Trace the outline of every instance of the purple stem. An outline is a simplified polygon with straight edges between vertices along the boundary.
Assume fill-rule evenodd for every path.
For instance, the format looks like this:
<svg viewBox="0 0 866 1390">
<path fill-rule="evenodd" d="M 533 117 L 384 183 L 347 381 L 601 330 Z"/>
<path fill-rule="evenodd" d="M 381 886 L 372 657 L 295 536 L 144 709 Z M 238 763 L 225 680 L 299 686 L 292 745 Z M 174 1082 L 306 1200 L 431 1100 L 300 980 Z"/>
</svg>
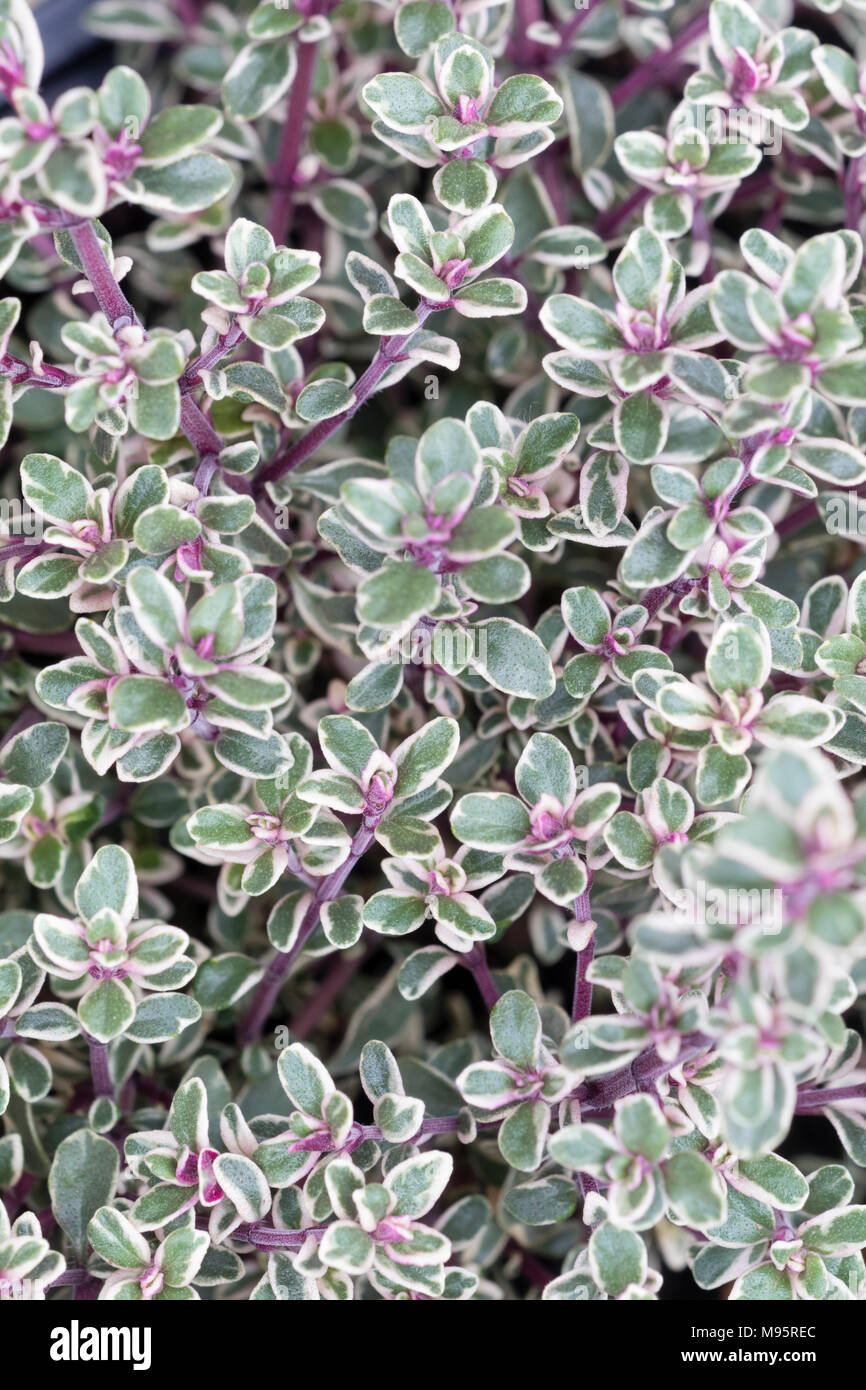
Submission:
<svg viewBox="0 0 866 1390">
<path fill-rule="evenodd" d="M 567 49 L 572 39 L 595 8 L 602 0 L 585 0 L 577 9 L 573 17 L 565 24 L 560 33 L 558 48 L 554 51 L 557 56 Z"/>
<path fill-rule="evenodd" d="M 667 1074 L 675 1067 L 706 1051 L 713 1041 L 699 1033 L 684 1036 L 679 1056 L 671 1061 L 661 1061 L 654 1048 L 647 1049 L 636 1062 L 606 1077 L 581 1084 L 573 1094 L 580 1102 L 583 1115 L 597 1114 L 610 1109 L 614 1101 Z M 308 1236 L 321 1236 L 327 1230 L 326 1226 L 313 1227 L 300 1231 L 279 1230 L 265 1223 L 239 1225 L 232 1234 L 234 1238 L 254 1245 L 260 1249 L 285 1248 L 296 1249 L 303 1245 Z M 428 1136 L 453 1134 L 458 1132 L 461 1121 L 460 1115 L 425 1118 L 412 1140 Z M 369 1139 L 382 1140 L 381 1130 L 376 1126 L 355 1125 L 347 1147 L 354 1148 Z M 582 1174 L 584 1192 L 597 1189 L 594 1181 Z M 496 1127 L 499 1121 L 481 1121 L 482 1127 Z M 200 1218 L 197 1224 L 203 1229 L 207 1228 L 206 1218 Z"/>
<path fill-rule="evenodd" d="M 822 1088 L 804 1089 L 798 1093 L 796 1108 L 796 1113 L 808 1113 L 845 1100 L 866 1100 L 866 1082 L 837 1088 Z"/>
<path fill-rule="evenodd" d="M 597 220 L 596 225 L 597 234 L 604 239 L 611 238 L 621 223 L 626 220 L 643 205 L 650 195 L 649 189 L 638 187 L 618 206 L 601 213 Z"/>
<path fill-rule="evenodd" d="M 0 624 L 0 631 L 12 632 L 16 648 L 22 651 L 31 651 L 63 655 L 81 655 L 81 648 L 73 632 L 55 633 L 32 633 Z"/>
<path fill-rule="evenodd" d="M 113 332 L 131 324 L 140 324 L 137 314 L 120 287 L 106 258 L 105 251 L 92 222 L 85 222 L 71 228 L 69 234 L 80 259 L 82 267 L 102 312 L 108 319 Z"/>
<path fill-rule="evenodd" d="M 701 12 L 693 17 L 672 39 L 670 48 L 666 50 L 657 50 L 610 93 L 614 108 L 620 108 L 654 82 L 659 81 L 664 73 L 689 46 L 707 30 L 709 6 L 702 6 Z"/>
<path fill-rule="evenodd" d="M 29 558 L 47 548 L 47 543 L 36 541 L 27 540 L 14 542 L 7 546 L 0 547 L 0 563 L 6 563 L 9 559 Z"/>
<path fill-rule="evenodd" d="M 182 396 L 187 394 L 198 386 L 201 373 L 212 368 L 233 348 L 245 337 L 243 329 L 235 322 L 225 334 L 221 334 L 214 345 L 191 364 L 180 377 L 178 383 Z"/>
<path fill-rule="evenodd" d="M 389 367 L 398 360 L 404 346 L 412 335 L 389 337 L 379 348 L 368 368 L 353 388 L 355 402 L 340 414 L 320 422 L 298 440 L 285 454 L 277 456 L 257 478 L 256 490 L 260 491 L 266 483 L 276 481 L 304 461 L 343 424 L 353 417 L 365 402 Z M 415 311 L 419 328 L 433 310 L 448 307 L 422 302 Z"/>
<path fill-rule="evenodd" d="M 198 6 L 195 0 L 174 0 L 174 6 L 177 16 L 188 30 L 191 31 L 197 26 L 199 19 Z"/>
<path fill-rule="evenodd" d="M 108 320 L 114 333 L 131 324 L 142 325 L 138 315 L 120 287 L 108 262 L 92 221 L 70 228 L 70 235 L 100 309 Z M 222 441 L 200 408 L 188 395 L 181 401 L 181 426 L 195 449 L 202 456 L 219 453 L 223 446 Z"/>
<path fill-rule="evenodd" d="M 323 1235 L 327 1226 L 313 1227 L 298 1231 L 277 1229 L 265 1223 L 253 1223 L 238 1226 L 232 1233 L 232 1237 L 253 1245 L 260 1250 L 280 1249 L 300 1249 L 310 1235 L 317 1237 Z M 207 1221 L 200 1227 L 207 1230 Z"/>
<path fill-rule="evenodd" d="M 808 524 L 819 515 L 815 501 L 809 501 L 788 513 L 776 523 L 776 532 L 778 536 L 784 536 Z"/>
<path fill-rule="evenodd" d="M 319 922 L 322 907 L 338 895 L 348 875 L 372 843 L 378 818 L 369 823 L 365 820 L 353 839 L 347 859 L 328 876 L 320 880 L 302 920 L 296 939 L 288 951 L 277 953 L 268 966 L 255 994 L 253 1001 L 238 1030 L 238 1043 L 244 1046 L 256 1040 L 260 1034 L 291 966 Z"/>
<path fill-rule="evenodd" d="M 460 957 L 460 961 L 472 974 L 488 1010 L 492 1009 L 499 999 L 500 993 L 492 977 L 487 960 L 486 953 L 483 943 L 476 943 L 471 950 Z"/>
<path fill-rule="evenodd" d="M 88 1282 L 91 1277 L 85 1268 L 71 1268 L 66 1270 L 46 1287 L 52 1288 L 61 1286 L 80 1285 Z"/>
<path fill-rule="evenodd" d="M 94 1096 L 115 1099 L 115 1090 L 113 1081 L 110 1074 L 107 1045 L 89 1037 L 87 1039 L 89 1048 L 91 1073 L 93 1084 Z"/>
<path fill-rule="evenodd" d="M 377 949 L 376 943 L 368 943 L 365 950 L 355 953 L 340 950 L 338 957 L 306 1006 L 292 1023 L 290 1029 L 293 1040 L 301 1041 L 308 1037 L 319 1020 L 339 995 L 343 988 Z"/>
<path fill-rule="evenodd" d="M 36 386 L 45 389 L 53 389 L 69 387 L 79 381 L 79 377 L 57 366 L 45 364 L 38 370 L 25 361 L 10 353 L 3 353 L 0 357 L 0 376 L 11 378 L 13 386 L 24 385 Z"/>
<path fill-rule="evenodd" d="M 635 601 L 645 608 L 648 614 L 648 621 L 652 619 L 663 607 L 671 597 L 681 597 L 700 585 L 703 581 L 699 579 L 687 577 L 681 577 L 666 584 L 652 588 L 641 598 Z"/>
<path fill-rule="evenodd" d="M 538 44 L 527 36 L 528 28 L 542 17 L 540 0 L 514 0 L 513 21 L 513 53 L 518 64 L 525 66 L 535 61 L 538 53 Z"/>
<path fill-rule="evenodd" d="M 305 131 L 306 116 L 318 54 L 319 42 L 298 44 L 298 60 L 283 130 L 280 150 L 271 175 L 273 191 L 268 216 L 268 228 L 278 245 L 285 244 L 289 233 L 293 211 L 297 167 Z M 320 6 L 314 1 L 308 12 L 312 15 L 319 13 Z"/>
</svg>

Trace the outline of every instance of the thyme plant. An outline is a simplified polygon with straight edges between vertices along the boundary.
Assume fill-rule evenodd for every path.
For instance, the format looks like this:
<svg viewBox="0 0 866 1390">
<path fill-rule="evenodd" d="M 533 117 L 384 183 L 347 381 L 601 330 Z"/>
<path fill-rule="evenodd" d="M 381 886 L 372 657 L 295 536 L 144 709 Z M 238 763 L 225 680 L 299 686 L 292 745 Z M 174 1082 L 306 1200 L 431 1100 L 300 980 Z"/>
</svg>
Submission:
<svg viewBox="0 0 866 1390">
<path fill-rule="evenodd" d="M 866 973 L 866 282 L 863 269 L 866 79 L 863 0 L 633 0 L 238 0 L 96 0 L 85 23 L 116 50 L 100 84 L 44 97 L 38 17 L 23 0 L 0 0 L 0 432 L 5 447 L 0 548 L 0 1112 L 0 1295 L 35 1300 L 652 1300 L 706 1290 L 736 1300 L 866 1300 L 866 1070 L 861 1061 Z"/>
</svg>

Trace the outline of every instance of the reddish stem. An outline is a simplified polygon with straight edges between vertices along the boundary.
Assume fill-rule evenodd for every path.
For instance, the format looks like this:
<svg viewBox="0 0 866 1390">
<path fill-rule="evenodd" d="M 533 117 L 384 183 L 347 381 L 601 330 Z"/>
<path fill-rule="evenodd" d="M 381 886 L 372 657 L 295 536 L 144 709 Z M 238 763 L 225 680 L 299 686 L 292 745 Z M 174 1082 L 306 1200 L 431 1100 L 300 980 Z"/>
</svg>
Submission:
<svg viewBox="0 0 866 1390">
<path fill-rule="evenodd" d="M 320 880 L 302 920 L 296 939 L 287 952 L 278 952 L 270 963 L 256 991 L 253 1001 L 238 1030 L 238 1045 L 245 1046 L 258 1038 L 293 962 L 318 924 L 323 906 L 337 896 L 351 870 L 373 842 L 375 824 L 364 823 L 355 835 L 346 860 L 331 874 Z"/>
<path fill-rule="evenodd" d="M 492 1009 L 497 1002 L 500 994 L 490 971 L 483 943 L 476 943 L 469 951 L 461 956 L 460 961 L 472 974 L 488 1010 Z"/>
<path fill-rule="evenodd" d="M 693 17 L 672 39 L 670 48 L 666 50 L 657 50 L 610 93 L 614 108 L 620 108 L 654 82 L 660 81 L 666 71 L 696 39 L 702 36 L 709 24 L 708 6 L 702 6 L 701 12 Z"/>
<path fill-rule="evenodd" d="M 304 461 L 343 424 L 350 420 L 370 396 L 385 373 L 399 358 L 403 348 L 412 335 L 390 337 L 382 343 L 369 366 L 353 388 L 355 402 L 340 414 L 320 422 L 301 438 L 285 453 L 276 457 L 256 480 L 256 490 L 260 491 L 266 483 L 276 481 Z M 433 310 L 447 306 L 424 303 L 415 310 L 419 328 Z"/>
<path fill-rule="evenodd" d="M 271 175 L 273 189 L 268 217 L 268 228 L 278 245 L 286 243 L 292 220 L 297 169 L 305 132 L 306 116 L 318 54 L 319 41 L 298 45 L 297 67 L 290 95 L 279 154 Z M 310 9 L 310 15 L 318 14 L 320 6 L 314 2 Z"/>
</svg>

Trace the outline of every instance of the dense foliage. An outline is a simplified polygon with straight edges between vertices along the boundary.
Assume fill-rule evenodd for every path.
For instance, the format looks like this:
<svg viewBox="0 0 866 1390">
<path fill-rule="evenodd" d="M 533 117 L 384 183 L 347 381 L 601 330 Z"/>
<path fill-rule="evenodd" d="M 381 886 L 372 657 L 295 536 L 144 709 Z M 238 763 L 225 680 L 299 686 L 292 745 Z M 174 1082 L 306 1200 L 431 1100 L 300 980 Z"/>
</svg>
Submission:
<svg viewBox="0 0 866 1390">
<path fill-rule="evenodd" d="M 101 84 L 43 99 L 40 33 L 25 0 L 0 0 L 0 271 L 0 427 L 5 447 L 0 596 L 0 1113 L 0 1295 L 28 1299 L 644 1300 L 705 1290 L 736 1299 L 866 1300 L 866 1070 L 861 1064 L 866 965 L 866 279 L 862 265 L 866 152 L 865 0 L 711 0 L 441 0 L 232 3 L 96 0 L 85 23 L 117 49 Z"/>
</svg>

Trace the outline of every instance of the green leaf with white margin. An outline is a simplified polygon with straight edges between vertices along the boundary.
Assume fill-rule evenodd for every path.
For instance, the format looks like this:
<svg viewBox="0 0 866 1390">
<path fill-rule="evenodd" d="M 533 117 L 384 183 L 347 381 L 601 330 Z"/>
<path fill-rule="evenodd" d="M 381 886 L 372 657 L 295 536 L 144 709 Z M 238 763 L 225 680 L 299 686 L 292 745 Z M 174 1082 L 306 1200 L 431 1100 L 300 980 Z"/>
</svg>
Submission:
<svg viewBox="0 0 866 1390">
<path fill-rule="evenodd" d="M 57 146 L 36 173 L 37 181 L 46 194 L 64 211 L 80 218 L 92 218 L 102 213 L 106 199 L 106 178 L 100 157 L 92 145 L 81 140 Z"/>
<path fill-rule="evenodd" d="M 116 845 L 107 845 L 98 850 L 80 878 L 75 891 L 75 900 L 79 913 L 88 922 L 107 907 L 117 914 L 123 923 L 129 923 L 136 914 L 138 898 L 138 887 L 134 864 L 127 851 Z"/>
<path fill-rule="evenodd" d="M 326 1068 L 306 1047 L 299 1043 L 294 1043 L 280 1054 L 277 1065 L 280 1082 L 288 1097 L 299 1110 L 316 1118 L 322 1118 L 326 1101 L 335 1091 L 333 1082 Z"/>
<path fill-rule="evenodd" d="M 365 239 L 373 236 L 377 225 L 377 213 L 375 204 L 369 194 L 359 183 L 342 179 L 332 179 L 316 191 L 312 201 L 315 209 L 325 222 L 348 236 Z"/>
<path fill-rule="evenodd" d="M 21 464 L 21 485 L 24 498 L 33 511 L 51 521 L 59 524 L 73 522 L 85 518 L 88 505 L 93 495 L 91 486 L 80 472 L 55 456 L 42 453 L 26 455 Z"/>
<path fill-rule="evenodd" d="M 394 20 L 395 38 L 402 49 L 409 57 L 421 58 L 440 40 L 455 32 L 455 19 L 451 7 L 443 0 L 411 0 L 399 8 Z"/>
<path fill-rule="evenodd" d="M 186 640 L 186 608 L 178 589 L 160 573 L 145 565 L 138 565 L 127 579 L 127 593 L 135 619 L 139 626 L 156 645 L 165 650 L 170 650 Z"/>
<path fill-rule="evenodd" d="M 854 1205 L 831 1210 L 812 1218 L 799 1228 L 797 1234 L 806 1248 L 819 1254 L 839 1257 L 856 1254 L 866 1246 L 866 1206 Z"/>
<path fill-rule="evenodd" d="M 434 119 L 443 113 L 442 101 L 417 77 L 409 74 L 393 72 L 379 75 L 366 84 L 361 93 L 364 102 L 392 129 L 407 134 L 422 134 Z"/>
<path fill-rule="evenodd" d="M 181 1213 L 195 1206 L 197 1198 L 197 1190 L 193 1187 L 168 1181 L 159 1183 L 145 1192 L 137 1200 L 132 1210 L 132 1216 L 137 1226 L 144 1230 L 155 1230 L 163 1227 Z"/>
<path fill-rule="evenodd" d="M 142 162 L 152 164 L 169 162 L 187 153 L 217 133 L 223 122 L 222 114 L 215 107 L 203 104 L 171 106 L 161 111 L 146 125 L 139 138 Z"/>
<path fill-rule="evenodd" d="M 193 987 L 196 1001 L 201 1008 L 209 1010 L 221 1010 L 231 1007 L 251 989 L 262 976 L 263 967 L 243 954 L 235 951 L 211 956 L 198 967 Z"/>
<path fill-rule="evenodd" d="M 166 165 L 141 168 L 136 177 L 141 191 L 136 190 L 136 201 L 151 210 L 161 213 L 190 213 L 202 211 L 224 197 L 232 185 L 233 175 L 230 166 L 222 159 L 201 150 Z"/>
<path fill-rule="evenodd" d="M 603 830 L 605 842 L 619 863 L 631 870 L 635 871 L 648 868 L 653 862 L 656 846 L 656 840 L 640 819 L 631 812 L 619 811 Z"/>
<path fill-rule="evenodd" d="M 75 922 L 48 914 L 37 914 L 33 921 L 33 933 L 36 947 L 52 966 L 56 965 L 69 978 L 76 978 L 84 974 L 89 957 L 89 950 L 84 938 L 83 930 Z M 40 956 L 34 951 L 34 958 L 40 963 Z"/>
<path fill-rule="evenodd" d="M 15 1043 L 6 1055 L 5 1059 L 13 1086 L 22 1100 L 29 1105 L 45 1099 L 52 1087 L 52 1070 L 39 1051 L 32 1047 Z"/>
<path fill-rule="evenodd" d="M 194 1076 L 181 1084 L 174 1095 L 168 1117 L 168 1126 L 178 1143 L 196 1152 L 206 1148 L 209 1142 L 207 1093 L 202 1078 Z"/>
<path fill-rule="evenodd" d="M 142 511 L 135 520 L 133 528 L 133 539 L 140 550 L 149 555 L 165 555 L 194 540 L 201 534 L 201 524 L 198 518 L 169 503 L 152 505 Z M 149 569 L 147 573 L 155 573 Z"/>
<path fill-rule="evenodd" d="M 358 614 L 362 622 L 371 627 L 389 629 L 405 629 L 418 618 L 432 610 L 439 599 L 440 587 L 439 580 L 430 570 L 411 561 L 398 561 L 389 564 L 363 580 L 357 591 Z"/>
<path fill-rule="evenodd" d="M 533 1172 L 540 1166 L 544 1153 L 544 1147 L 550 1123 L 550 1108 L 542 1101 L 533 1102 L 528 1101 L 521 1104 L 503 1121 L 498 1134 L 498 1145 L 503 1158 L 511 1167 L 523 1172 Z"/>
<path fill-rule="evenodd" d="M 435 1205 L 450 1179 L 453 1167 L 453 1160 L 449 1154 L 438 1151 L 419 1153 L 404 1160 L 391 1169 L 384 1178 L 384 1186 L 391 1195 L 394 1203 L 391 1214 L 416 1219 L 424 1215 Z"/>
<path fill-rule="evenodd" d="M 380 336 L 406 335 L 414 333 L 418 326 L 418 320 L 414 312 L 398 298 L 391 295 L 378 294 L 371 297 L 365 305 L 363 317 L 363 327 L 366 332 Z"/>
<path fill-rule="evenodd" d="M 668 431 L 668 421 L 664 407 L 657 397 L 648 392 L 641 391 L 627 397 L 618 403 L 613 416 L 614 434 L 618 448 L 630 461 L 639 464 L 647 464 L 653 462 L 663 450 Z"/>
<path fill-rule="evenodd" d="M 521 1070 L 529 1070 L 537 1064 L 541 1045 L 541 1019 L 536 1005 L 529 995 L 520 990 L 511 990 L 501 996 L 491 1011 L 490 1022 L 491 1039 L 497 1052 Z"/>
<path fill-rule="evenodd" d="M 42 722 L 22 731 L 4 744 L 0 753 L 0 767 L 7 780 L 35 789 L 50 780 L 64 755 L 69 743 L 69 732 L 66 726 L 52 722 Z"/>
<path fill-rule="evenodd" d="M 549 1145 L 550 1156 L 557 1162 L 568 1168 L 600 1175 L 604 1173 L 606 1163 L 617 1151 L 617 1144 L 610 1130 L 594 1124 L 571 1124 L 563 1127 L 552 1136 Z"/>
<path fill-rule="evenodd" d="M 574 1213 L 577 1201 L 577 1194 L 574 1181 L 559 1175 L 553 1174 L 546 1177 L 511 1188 L 505 1195 L 504 1206 L 509 1215 L 523 1224 L 531 1226 L 542 1226 L 553 1225 L 566 1220 Z"/>
<path fill-rule="evenodd" d="M 385 1140 L 390 1143 L 401 1144 L 408 1141 L 417 1134 L 423 1120 L 425 1111 L 424 1102 L 418 1099 L 394 1094 L 385 1094 L 374 1103 L 374 1121 L 379 1127 Z"/>
<path fill-rule="evenodd" d="M 69 1135 L 60 1143 L 53 1158 L 48 1178 L 48 1187 L 54 1216 L 81 1259 L 87 1253 L 88 1225 L 99 1209 L 110 1203 L 116 1191 L 119 1172 L 118 1151 L 113 1143 L 84 1127 Z"/>
<path fill-rule="evenodd" d="M 760 690 L 769 677 L 771 666 L 771 652 L 769 639 L 763 627 L 758 628 L 736 621 L 727 621 L 720 624 L 713 637 L 706 659 L 706 672 L 712 686 L 720 694 L 729 690 L 742 696 L 752 690 Z"/>
<path fill-rule="evenodd" d="M 693 1151 L 683 1150 L 665 1161 L 662 1166 L 667 1200 L 674 1212 L 684 1224 L 701 1229 L 721 1224 L 725 1220 L 727 1212 L 724 1180 L 704 1156 Z"/>
<path fill-rule="evenodd" d="M 87 1227 L 87 1237 L 95 1253 L 117 1269 L 142 1270 L 149 1264 L 151 1259 L 150 1247 L 142 1234 L 125 1215 L 109 1206 L 101 1206 L 94 1214 Z"/>
<path fill-rule="evenodd" d="M 451 815 L 451 829 L 460 842 L 476 848 L 494 850 L 507 850 L 524 840 L 530 831 L 530 817 L 525 807 L 519 799 L 507 793 L 469 793 L 461 798 Z"/>
<path fill-rule="evenodd" d="M 737 798 L 745 788 L 751 777 L 751 765 L 747 757 L 741 754 L 732 754 L 715 744 L 701 750 L 698 760 L 696 794 L 701 804 L 707 806 L 716 806 Z"/>
<path fill-rule="evenodd" d="M 269 1186 L 262 1172 L 254 1162 L 243 1154 L 225 1153 L 218 1156 L 214 1161 L 214 1175 L 225 1195 L 232 1204 L 243 1221 L 248 1222 L 259 1221 L 271 1208 L 271 1194 Z"/>
<path fill-rule="evenodd" d="M 362 1274 L 371 1266 L 375 1253 L 375 1246 L 371 1237 L 356 1224 L 346 1221 L 336 1221 L 329 1224 L 319 1245 L 318 1252 L 320 1258 L 330 1268 L 338 1269 L 351 1276 Z"/>
<path fill-rule="evenodd" d="M 630 1286 L 639 1287 L 645 1279 L 647 1270 L 647 1253 L 645 1243 L 636 1232 L 618 1227 L 609 1221 L 603 1221 L 591 1234 L 588 1249 L 590 1266 L 594 1280 L 602 1290 L 612 1297 L 620 1297 Z"/>
<path fill-rule="evenodd" d="M 551 901 L 561 906 L 572 906 L 575 898 L 582 894 L 587 888 L 587 873 L 581 860 L 576 855 L 559 859 L 553 859 L 536 875 L 535 884 L 538 891 Z"/>
<path fill-rule="evenodd" d="M 21 968 L 13 958 L 0 961 L 0 1018 L 5 1016 L 18 996 L 22 981 L 22 973 Z"/>
<path fill-rule="evenodd" d="M 511 619 L 496 617 L 477 624 L 473 627 L 473 667 L 499 691 L 533 700 L 541 700 L 553 694 L 556 684 L 554 672 L 549 655 L 537 634 Z"/>
<path fill-rule="evenodd" d="M 686 570 L 690 562 L 690 552 L 680 550 L 671 543 L 667 536 L 667 531 L 671 518 L 671 512 L 663 512 L 645 520 L 639 532 L 631 542 L 620 566 L 620 579 L 630 590 L 642 590 L 671 582 Z M 672 603 L 671 612 L 676 606 Z"/>
<path fill-rule="evenodd" d="M 793 1163 L 774 1153 L 768 1153 L 752 1159 L 738 1161 L 734 1175 L 737 1187 L 748 1195 L 782 1210 L 799 1210 L 804 1208 L 809 1198 L 809 1184 Z"/>
<path fill-rule="evenodd" d="M 135 674 L 122 677 L 112 689 L 109 698 L 109 720 L 118 728 L 130 733 L 151 732 L 175 732 L 187 726 L 192 718 L 181 692 L 166 680 L 156 677 Z"/>
<path fill-rule="evenodd" d="M 385 889 L 373 895 L 364 906 L 363 923 L 370 929 L 387 936 L 402 936 L 417 930 L 428 916 L 425 900 L 417 894 L 393 889 Z"/>
<path fill-rule="evenodd" d="M 23 817 L 30 809 L 34 801 L 33 791 L 29 787 L 10 784 L 4 787 L 0 783 L 0 842 L 8 841 L 18 834 Z"/>
<path fill-rule="evenodd" d="M 386 1044 L 376 1039 L 372 1039 L 363 1046 L 359 1061 L 359 1076 L 364 1092 L 369 1100 L 374 1102 L 388 1094 L 403 1094 L 404 1089 L 398 1065 L 393 1054 Z"/>
<path fill-rule="evenodd" d="M 298 396 L 295 407 L 299 418 L 308 423 L 315 423 L 341 414 L 355 403 L 354 393 L 343 382 L 333 379 L 319 379 L 312 382 L 302 390 Z"/>
<path fill-rule="evenodd" d="M 639 1155 L 652 1163 L 658 1163 L 663 1157 L 667 1149 L 670 1137 L 667 1123 L 660 1109 L 649 1096 L 636 1095 L 628 1097 L 617 1103 L 614 1127 L 616 1134 L 624 1148 L 630 1153 Z"/>
<path fill-rule="evenodd" d="M 347 949 L 357 943 L 363 931 L 363 899 L 357 895 L 343 895 L 322 906 L 321 925 L 327 940 L 338 949 Z"/>
<path fill-rule="evenodd" d="M 210 1242 L 207 1232 L 187 1228 L 171 1231 L 161 1246 L 161 1267 L 165 1283 L 171 1289 L 184 1288 L 193 1281 L 201 1268 L 204 1259 L 210 1248 Z"/>
<path fill-rule="evenodd" d="M 233 117 L 246 121 L 254 120 L 278 101 L 291 85 L 296 67 L 295 45 L 279 38 L 269 42 L 248 44 L 237 55 L 223 78 L 222 95 L 227 112 Z"/>
<path fill-rule="evenodd" d="M 614 322 L 595 305 L 589 301 L 565 294 L 554 294 L 546 300 L 540 312 L 541 323 L 558 345 L 579 357 L 602 361 L 614 353 L 623 351 L 625 346 L 622 336 Z"/>
<path fill-rule="evenodd" d="M 736 1280 L 729 1295 L 730 1301 L 794 1301 L 794 1294 L 790 1277 L 786 1271 L 780 1270 L 768 1263 L 749 1271 Z"/>
<path fill-rule="evenodd" d="M 331 768 L 337 772 L 346 774 L 356 780 L 360 780 L 371 758 L 378 753 L 378 745 L 366 727 L 349 716 L 335 715 L 325 717 L 319 722 L 318 736 L 323 755 Z"/>
<path fill-rule="evenodd" d="M 141 380 L 135 396 L 129 403 L 129 424 L 147 439 L 169 439 L 178 432 L 178 426 L 181 421 L 181 396 L 177 383 L 173 381 L 155 387 Z"/>
<path fill-rule="evenodd" d="M 518 761 L 515 774 L 517 790 L 527 805 L 534 806 L 546 795 L 552 796 L 566 809 L 573 802 L 577 792 L 577 780 L 571 755 L 561 740 L 553 735 L 539 732 L 531 737 Z"/>
<path fill-rule="evenodd" d="M 453 308 L 463 317 L 484 318 L 522 313 L 528 302 L 526 289 L 517 281 L 499 277 L 490 277 L 472 283 L 457 290 L 453 297 Z"/>
<path fill-rule="evenodd" d="M 438 201 L 450 211 L 460 215 L 468 215 L 487 205 L 495 195 L 497 185 L 496 178 L 489 166 L 480 159 L 455 158 L 450 160 L 436 171 L 433 182 L 434 193 Z"/>
<path fill-rule="evenodd" d="M 122 1035 L 133 1022 L 136 1012 L 135 1000 L 129 988 L 118 979 L 103 979 L 83 997 L 78 1006 L 77 1012 L 79 1020 L 87 1033 L 99 1042 L 107 1043 Z"/>
<path fill-rule="evenodd" d="M 610 631 L 611 621 L 607 606 L 596 589 L 588 586 L 578 586 L 564 591 L 561 601 L 563 619 L 569 631 L 582 646 L 589 648 L 600 646 Z"/>
<path fill-rule="evenodd" d="M 543 125 L 551 125 L 557 121 L 563 110 L 563 103 L 553 88 L 542 78 L 533 74 L 522 73 L 508 77 L 498 88 L 485 114 L 485 120 L 492 133 L 500 137 L 520 137 Z"/>
<path fill-rule="evenodd" d="M 400 744 L 394 752 L 393 758 L 397 771 L 397 779 L 394 791 L 394 800 L 398 801 L 418 793 L 433 785 L 456 756 L 460 740 L 459 728 L 456 720 L 444 716 L 432 720 Z"/>
<path fill-rule="evenodd" d="M 125 1037 L 135 1042 L 152 1045 L 173 1039 L 201 1018 L 202 1010 L 200 1003 L 184 994 L 173 992 L 161 992 L 143 1000 L 138 1004 L 134 1020 L 125 1028 Z"/>
</svg>

